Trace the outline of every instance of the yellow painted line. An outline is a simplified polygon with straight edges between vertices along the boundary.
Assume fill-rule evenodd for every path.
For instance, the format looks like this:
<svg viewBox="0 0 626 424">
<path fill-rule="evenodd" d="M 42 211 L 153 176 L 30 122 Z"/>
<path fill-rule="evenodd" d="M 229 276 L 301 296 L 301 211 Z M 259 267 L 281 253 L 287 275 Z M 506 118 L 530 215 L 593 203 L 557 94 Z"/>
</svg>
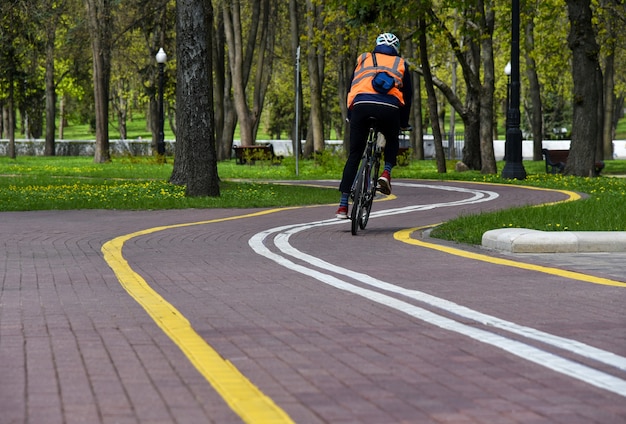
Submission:
<svg viewBox="0 0 626 424">
<path fill-rule="evenodd" d="M 418 227 L 401 230 L 394 234 L 394 238 L 405 243 L 435 250 L 454 255 L 466 258 L 494 264 L 535 271 L 575 280 L 597 284 L 619 287 L 626 287 L 626 283 L 600 277 L 549 267 L 531 264 L 505 259 L 493 257 L 484 254 L 480 254 L 450 247 L 434 244 L 411 238 L 411 234 L 416 231 L 431 227 Z"/>
<path fill-rule="evenodd" d="M 626 283 L 618 281 L 560 269 L 514 261 L 466 251 L 454 248 L 426 242 L 411 238 L 411 234 L 416 231 L 433 227 L 439 224 L 429 226 L 412 228 L 399 231 L 394 234 L 394 238 L 405 243 L 427 248 L 470 259 L 506 266 L 535 271 L 543 273 L 562 277 L 575 280 L 597 284 L 619 287 L 626 287 Z M 553 202 L 536 206 L 538 207 L 545 206 L 563 202 L 578 200 L 582 197 L 578 193 L 565 190 L 555 190 L 551 189 L 527 186 L 514 186 L 534 190 L 561 192 L 569 197 L 561 202 Z M 510 187 L 512 185 L 506 184 L 475 182 L 470 182 L 475 184 L 498 185 Z"/>
<path fill-rule="evenodd" d="M 293 208 L 283 208 L 199 222 L 156 227 L 121 236 L 107 242 L 101 248 L 105 260 L 113 270 L 122 286 L 138 302 L 161 329 L 181 350 L 195 367 L 213 387 L 231 408 L 245 423 L 293 423 L 290 417 L 268 397 L 264 394 L 252 383 L 229 361 L 221 357 L 192 327 L 189 321 L 172 305 L 151 288 L 147 282 L 133 270 L 123 256 L 122 251 L 125 242 L 135 237 L 149 234 L 168 229 L 221 222 L 264 215 Z"/>
</svg>

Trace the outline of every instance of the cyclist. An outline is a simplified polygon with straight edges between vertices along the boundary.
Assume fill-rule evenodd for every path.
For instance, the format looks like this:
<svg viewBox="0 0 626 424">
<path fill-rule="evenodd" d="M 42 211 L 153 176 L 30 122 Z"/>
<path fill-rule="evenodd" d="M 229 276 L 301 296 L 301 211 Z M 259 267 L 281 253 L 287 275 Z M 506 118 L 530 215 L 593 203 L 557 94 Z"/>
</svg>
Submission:
<svg viewBox="0 0 626 424">
<path fill-rule="evenodd" d="M 365 52 L 358 58 L 347 99 L 348 115 L 350 126 L 350 148 L 349 155 L 344 167 L 342 179 L 339 188 L 342 197 L 335 217 L 342 219 L 348 219 L 348 199 L 365 147 L 369 131 L 368 118 L 376 117 L 378 129 L 385 137 L 386 143 L 384 151 L 385 163 L 383 172 L 378 180 L 379 190 L 385 194 L 391 194 L 391 169 L 395 166 L 399 147 L 398 136 L 401 128 L 409 128 L 409 114 L 412 98 L 412 83 L 407 64 L 399 54 L 399 39 L 391 32 L 378 35 L 373 52 Z M 380 77 L 386 77 L 390 85 L 381 88 L 377 83 Z M 384 70 L 386 75 L 377 75 Z"/>
</svg>

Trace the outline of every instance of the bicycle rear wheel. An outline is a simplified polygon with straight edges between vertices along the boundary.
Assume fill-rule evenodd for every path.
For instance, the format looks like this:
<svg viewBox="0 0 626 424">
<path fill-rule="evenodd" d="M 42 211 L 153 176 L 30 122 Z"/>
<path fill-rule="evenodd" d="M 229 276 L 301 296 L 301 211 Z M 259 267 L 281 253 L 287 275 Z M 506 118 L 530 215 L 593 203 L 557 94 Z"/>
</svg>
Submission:
<svg viewBox="0 0 626 424">
<path fill-rule="evenodd" d="M 363 228 L 365 227 L 361 227 L 362 220 L 365 203 L 366 179 L 366 166 L 361 166 L 354 187 L 354 194 L 351 215 L 351 229 L 352 235 L 357 235 L 359 227 Z"/>
<path fill-rule="evenodd" d="M 370 172 L 367 176 L 367 180 L 366 185 L 364 189 L 364 204 L 362 210 L 362 215 L 360 220 L 359 225 L 361 229 L 365 229 L 368 222 L 371 210 L 376 193 L 377 181 L 378 171 L 379 173 L 380 162 L 376 159 L 372 157 L 370 165 Z"/>
</svg>

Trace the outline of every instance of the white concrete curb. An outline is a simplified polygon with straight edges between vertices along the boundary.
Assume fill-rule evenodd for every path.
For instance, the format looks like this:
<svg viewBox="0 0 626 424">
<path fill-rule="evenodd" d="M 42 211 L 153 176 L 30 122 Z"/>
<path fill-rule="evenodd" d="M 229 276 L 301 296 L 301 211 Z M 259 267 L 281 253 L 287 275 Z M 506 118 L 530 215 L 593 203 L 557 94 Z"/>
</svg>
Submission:
<svg viewBox="0 0 626 424">
<path fill-rule="evenodd" d="M 550 232 L 519 228 L 490 230 L 484 233 L 482 239 L 482 244 L 484 248 L 517 253 L 576 253 L 599 252 L 626 252 L 626 232 L 596 232 L 592 231 L 584 232 L 573 232 L 569 231 L 555 232 Z"/>
</svg>

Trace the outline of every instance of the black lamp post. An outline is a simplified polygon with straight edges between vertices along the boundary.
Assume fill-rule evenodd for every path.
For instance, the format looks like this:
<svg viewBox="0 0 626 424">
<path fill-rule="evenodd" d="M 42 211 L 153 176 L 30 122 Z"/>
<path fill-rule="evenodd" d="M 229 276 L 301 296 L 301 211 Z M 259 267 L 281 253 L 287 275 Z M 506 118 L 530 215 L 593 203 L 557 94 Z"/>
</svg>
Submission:
<svg viewBox="0 0 626 424">
<path fill-rule="evenodd" d="M 506 130 L 505 153 L 505 165 L 502 172 L 502 177 L 509 179 L 517 179 L 522 180 L 526 178 L 526 173 L 522 161 L 522 134 L 520 128 L 520 92 L 519 51 L 519 31 L 520 23 L 519 0 L 512 0 L 512 7 L 511 34 L 511 56 L 510 97 L 507 111 Z"/>
<path fill-rule="evenodd" d="M 164 128 L 164 101 L 163 97 L 164 85 L 164 67 L 167 60 L 167 56 L 163 48 L 160 48 L 156 55 L 156 60 L 158 65 L 159 71 L 159 101 L 158 124 L 158 129 L 157 152 L 159 156 L 165 155 Z"/>
</svg>

